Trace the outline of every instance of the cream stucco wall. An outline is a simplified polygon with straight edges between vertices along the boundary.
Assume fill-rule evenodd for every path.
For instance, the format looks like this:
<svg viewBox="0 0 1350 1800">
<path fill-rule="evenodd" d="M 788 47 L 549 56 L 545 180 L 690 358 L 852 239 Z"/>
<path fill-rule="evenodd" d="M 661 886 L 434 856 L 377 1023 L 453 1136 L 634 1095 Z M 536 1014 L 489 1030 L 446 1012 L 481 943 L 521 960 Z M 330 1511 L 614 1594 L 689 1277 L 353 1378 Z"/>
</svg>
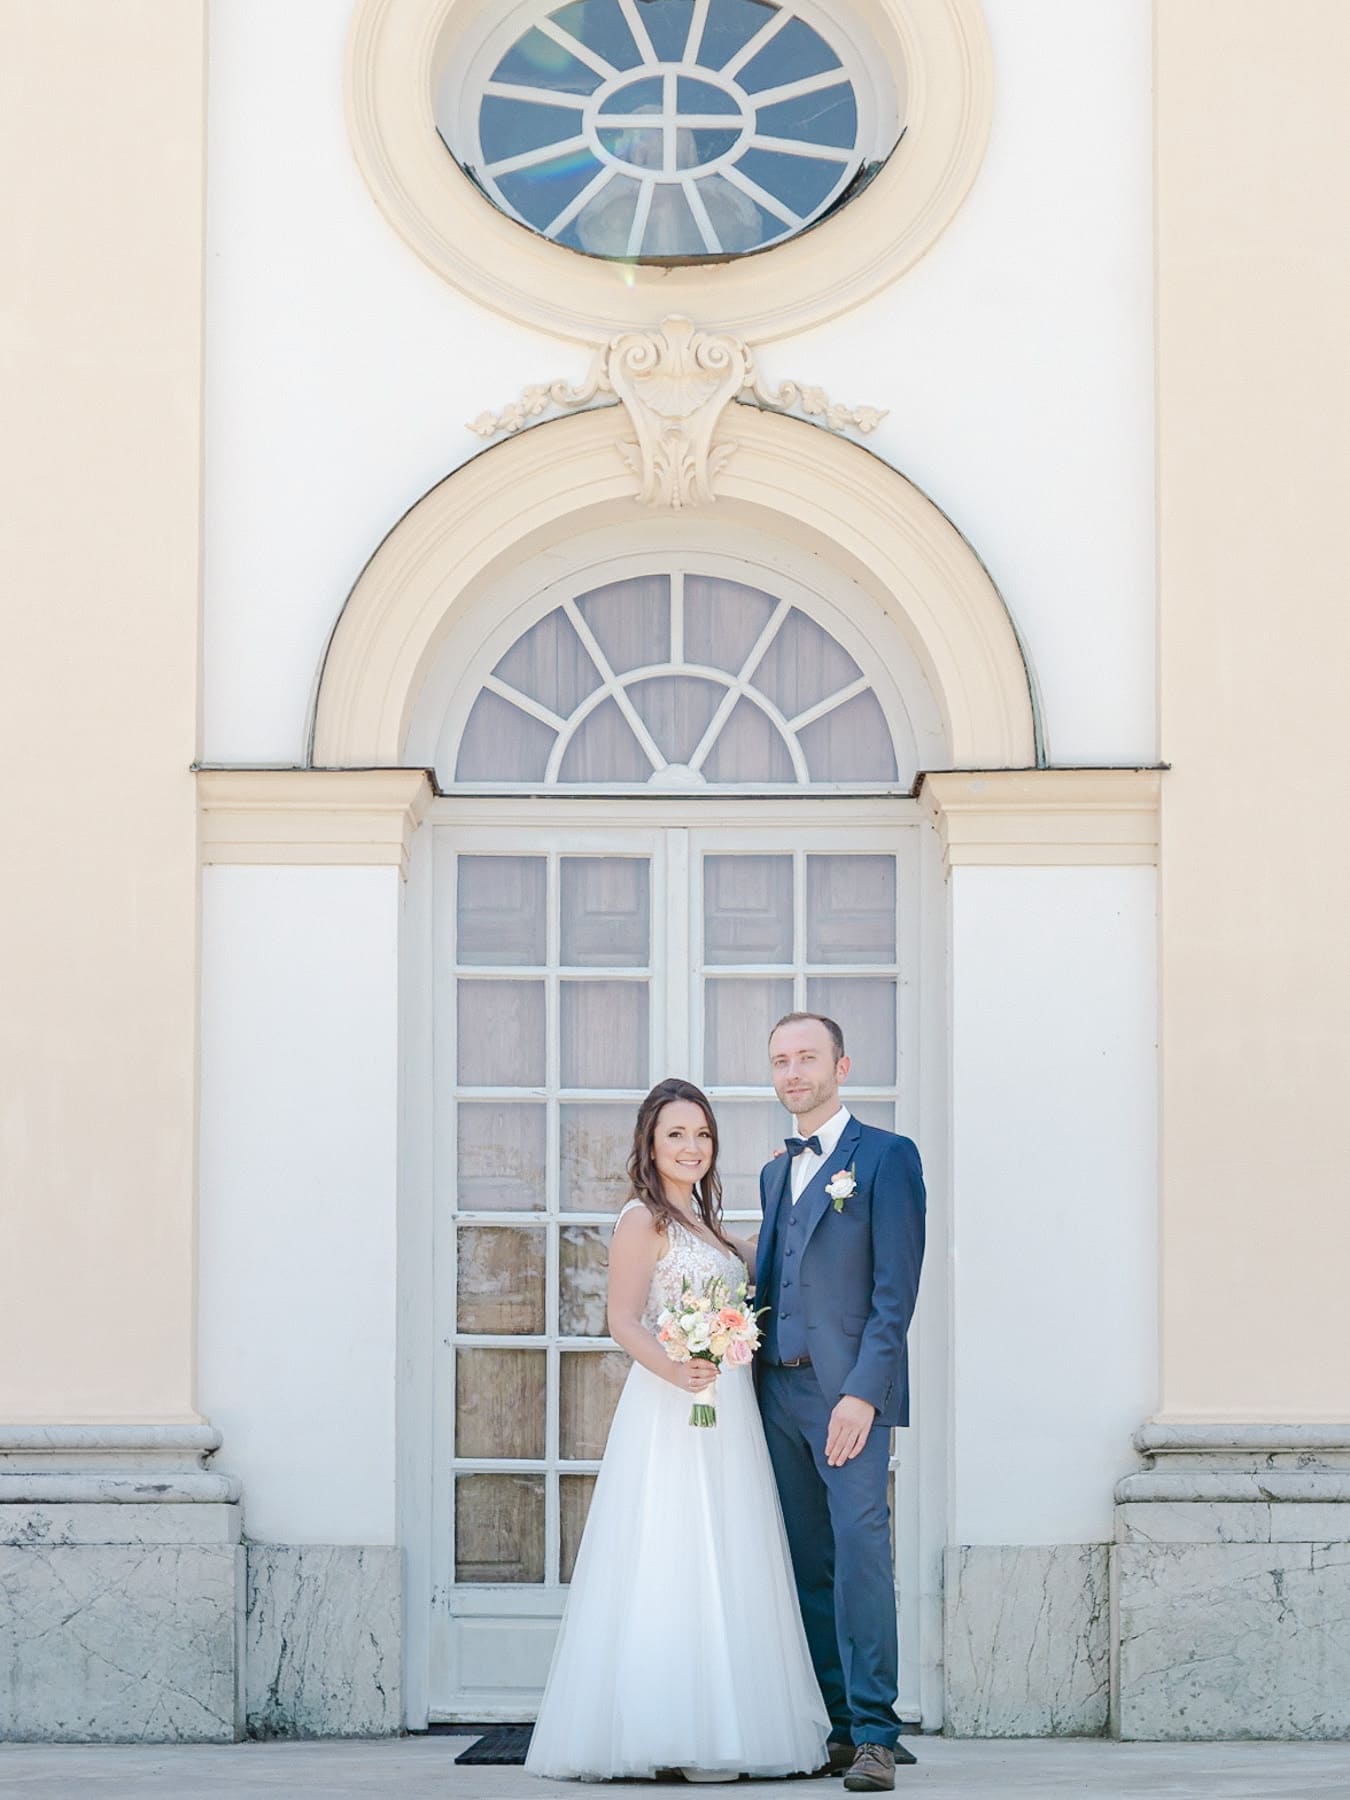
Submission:
<svg viewBox="0 0 1350 1800">
<path fill-rule="evenodd" d="M 1158 400 L 1160 509 L 1162 754 L 1170 763 L 1162 809 L 1163 1417 L 1291 1420 L 1350 1417 L 1345 1286 L 1350 1244 L 1343 1137 L 1350 1013 L 1347 671 L 1350 667 L 1350 557 L 1344 516 L 1350 483 L 1350 269 L 1344 225 L 1350 205 L 1350 10 L 1342 0 L 1293 0 L 1275 12 L 1262 0 L 1165 0 L 1157 6 Z"/>
<path fill-rule="evenodd" d="M 5 167 L 0 465 L 7 644 L 0 660 L 0 729 L 4 738 L 0 833 L 9 854 L 0 902 L 0 1183 L 4 1212 L 0 1281 L 0 1420 L 193 1421 L 193 1164 L 196 865 L 192 762 L 197 742 L 204 5 L 186 0 L 0 0 L 0 166 Z"/>
</svg>

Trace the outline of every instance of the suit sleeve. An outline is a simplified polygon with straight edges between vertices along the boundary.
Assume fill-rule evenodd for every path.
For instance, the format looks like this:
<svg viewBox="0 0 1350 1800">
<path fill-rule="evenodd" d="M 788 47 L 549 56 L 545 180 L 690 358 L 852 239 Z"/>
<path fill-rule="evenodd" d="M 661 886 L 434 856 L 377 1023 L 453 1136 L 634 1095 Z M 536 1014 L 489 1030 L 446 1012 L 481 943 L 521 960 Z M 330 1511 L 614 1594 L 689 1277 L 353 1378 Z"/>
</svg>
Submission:
<svg viewBox="0 0 1350 1800">
<path fill-rule="evenodd" d="M 771 1164 L 761 1168 L 759 1176 L 760 1229 L 755 1258 L 755 1266 L 750 1272 L 751 1284 L 757 1292 L 759 1285 L 759 1272 L 763 1234 L 763 1228 L 766 1209 L 766 1178 Z"/>
<path fill-rule="evenodd" d="M 888 1144 L 874 1179 L 871 1206 L 873 1269 L 872 1304 L 855 1363 L 842 1392 L 869 1401 L 880 1412 L 886 1407 L 899 1380 L 906 1339 L 916 1302 L 924 1250 L 926 1197 L 919 1154 L 911 1139 L 900 1137 Z"/>
</svg>

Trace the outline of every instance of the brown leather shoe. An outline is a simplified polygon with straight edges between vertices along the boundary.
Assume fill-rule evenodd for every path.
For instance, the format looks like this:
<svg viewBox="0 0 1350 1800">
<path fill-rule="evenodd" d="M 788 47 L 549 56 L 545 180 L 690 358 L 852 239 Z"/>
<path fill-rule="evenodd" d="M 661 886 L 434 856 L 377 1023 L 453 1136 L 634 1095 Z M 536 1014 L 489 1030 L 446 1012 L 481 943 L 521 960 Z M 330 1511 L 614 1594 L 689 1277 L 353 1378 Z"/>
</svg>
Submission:
<svg viewBox="0 0 1350 1800">
<path fill-rule="evenodd" d="M 856 1746 L 853 1762 L 844 1779 L 844 1788 L 851 1792 L 876 1792 L 893 1790 L 895 1783 L 895 1755 L 889 1747 L 873 1743 L 863 1743 Z"/>
<path fill-rule="evenodd" d="M 852 1766 L 855 1754 L 853 1743 L 830 1739 L 827 1744 L 828 1760 L 828 1771 L 831 1776 L 846 1774 Z"/>
</svg>

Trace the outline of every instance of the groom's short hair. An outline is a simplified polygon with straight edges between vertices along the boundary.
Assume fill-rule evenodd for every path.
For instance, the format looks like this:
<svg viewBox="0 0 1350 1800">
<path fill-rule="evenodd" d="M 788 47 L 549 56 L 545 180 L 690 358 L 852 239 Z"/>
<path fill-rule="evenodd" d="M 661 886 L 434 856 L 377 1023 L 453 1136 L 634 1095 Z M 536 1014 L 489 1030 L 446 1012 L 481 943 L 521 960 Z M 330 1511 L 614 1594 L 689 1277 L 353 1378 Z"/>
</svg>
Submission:
<svg viewBox="0 0 1350 1800">
<path fill-rule="evenodd" d="M 818 1022 L 824 1026 L 832 1041 L 835 1061 L 840 1061 L 845 1055 L 844 1037 L 841 1028 L 837 1022 L 827 1016 L 818 1013 L 801 1011 L 792 1011 L 780 1018 L 769 1033 L 769 1043 L 780 1028 L 790 1024 L 802 1022 Z"/>
</svg>

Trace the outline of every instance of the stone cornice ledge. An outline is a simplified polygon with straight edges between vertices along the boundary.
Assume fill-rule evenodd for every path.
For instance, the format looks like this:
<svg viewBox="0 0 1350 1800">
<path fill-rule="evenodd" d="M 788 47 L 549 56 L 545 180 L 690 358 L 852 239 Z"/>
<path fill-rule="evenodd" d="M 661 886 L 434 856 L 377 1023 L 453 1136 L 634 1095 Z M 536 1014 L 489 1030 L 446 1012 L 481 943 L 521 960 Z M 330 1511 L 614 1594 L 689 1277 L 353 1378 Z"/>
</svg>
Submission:
<svg viewBox="0 0 1350 1800">
<path fill-rule="evenodd" d="M 197 772 L 200 853 L 203 864 L 396 867 L 406 879 L 411 837 L 432 799 L 431 776 L 423 769 L 390 768 L 349 770 L 305 769 L 202 769 Z"/>
<path fill-rule="evenodd" d="M 1122 1479 L 1116 1487 L 1116 1502 L 1350 1502 L 1350 1424 L 1330 1423 L 1146 1423 L 1135 1433 L 1134 1444 L 1149 1466 Z"/>
<path fill-rule="evenodd" d="M 1072 769 L 926 772 L 918 791 L 942 837 L 945 872 L 959 866 L 1102 866 L 1157 863 L 1160 770 L 1147 768 L 1082 768 Z"/>
<path fill-rule="evenodd" d="M 98 1425 L 0 1425 L 0 1503 L 237 1503 L 242 1487 L 237 1477 L 206 1468 L 207 1459 L 220 1447 L 221 1434 L 211 1426 Z"/>
</svg>

